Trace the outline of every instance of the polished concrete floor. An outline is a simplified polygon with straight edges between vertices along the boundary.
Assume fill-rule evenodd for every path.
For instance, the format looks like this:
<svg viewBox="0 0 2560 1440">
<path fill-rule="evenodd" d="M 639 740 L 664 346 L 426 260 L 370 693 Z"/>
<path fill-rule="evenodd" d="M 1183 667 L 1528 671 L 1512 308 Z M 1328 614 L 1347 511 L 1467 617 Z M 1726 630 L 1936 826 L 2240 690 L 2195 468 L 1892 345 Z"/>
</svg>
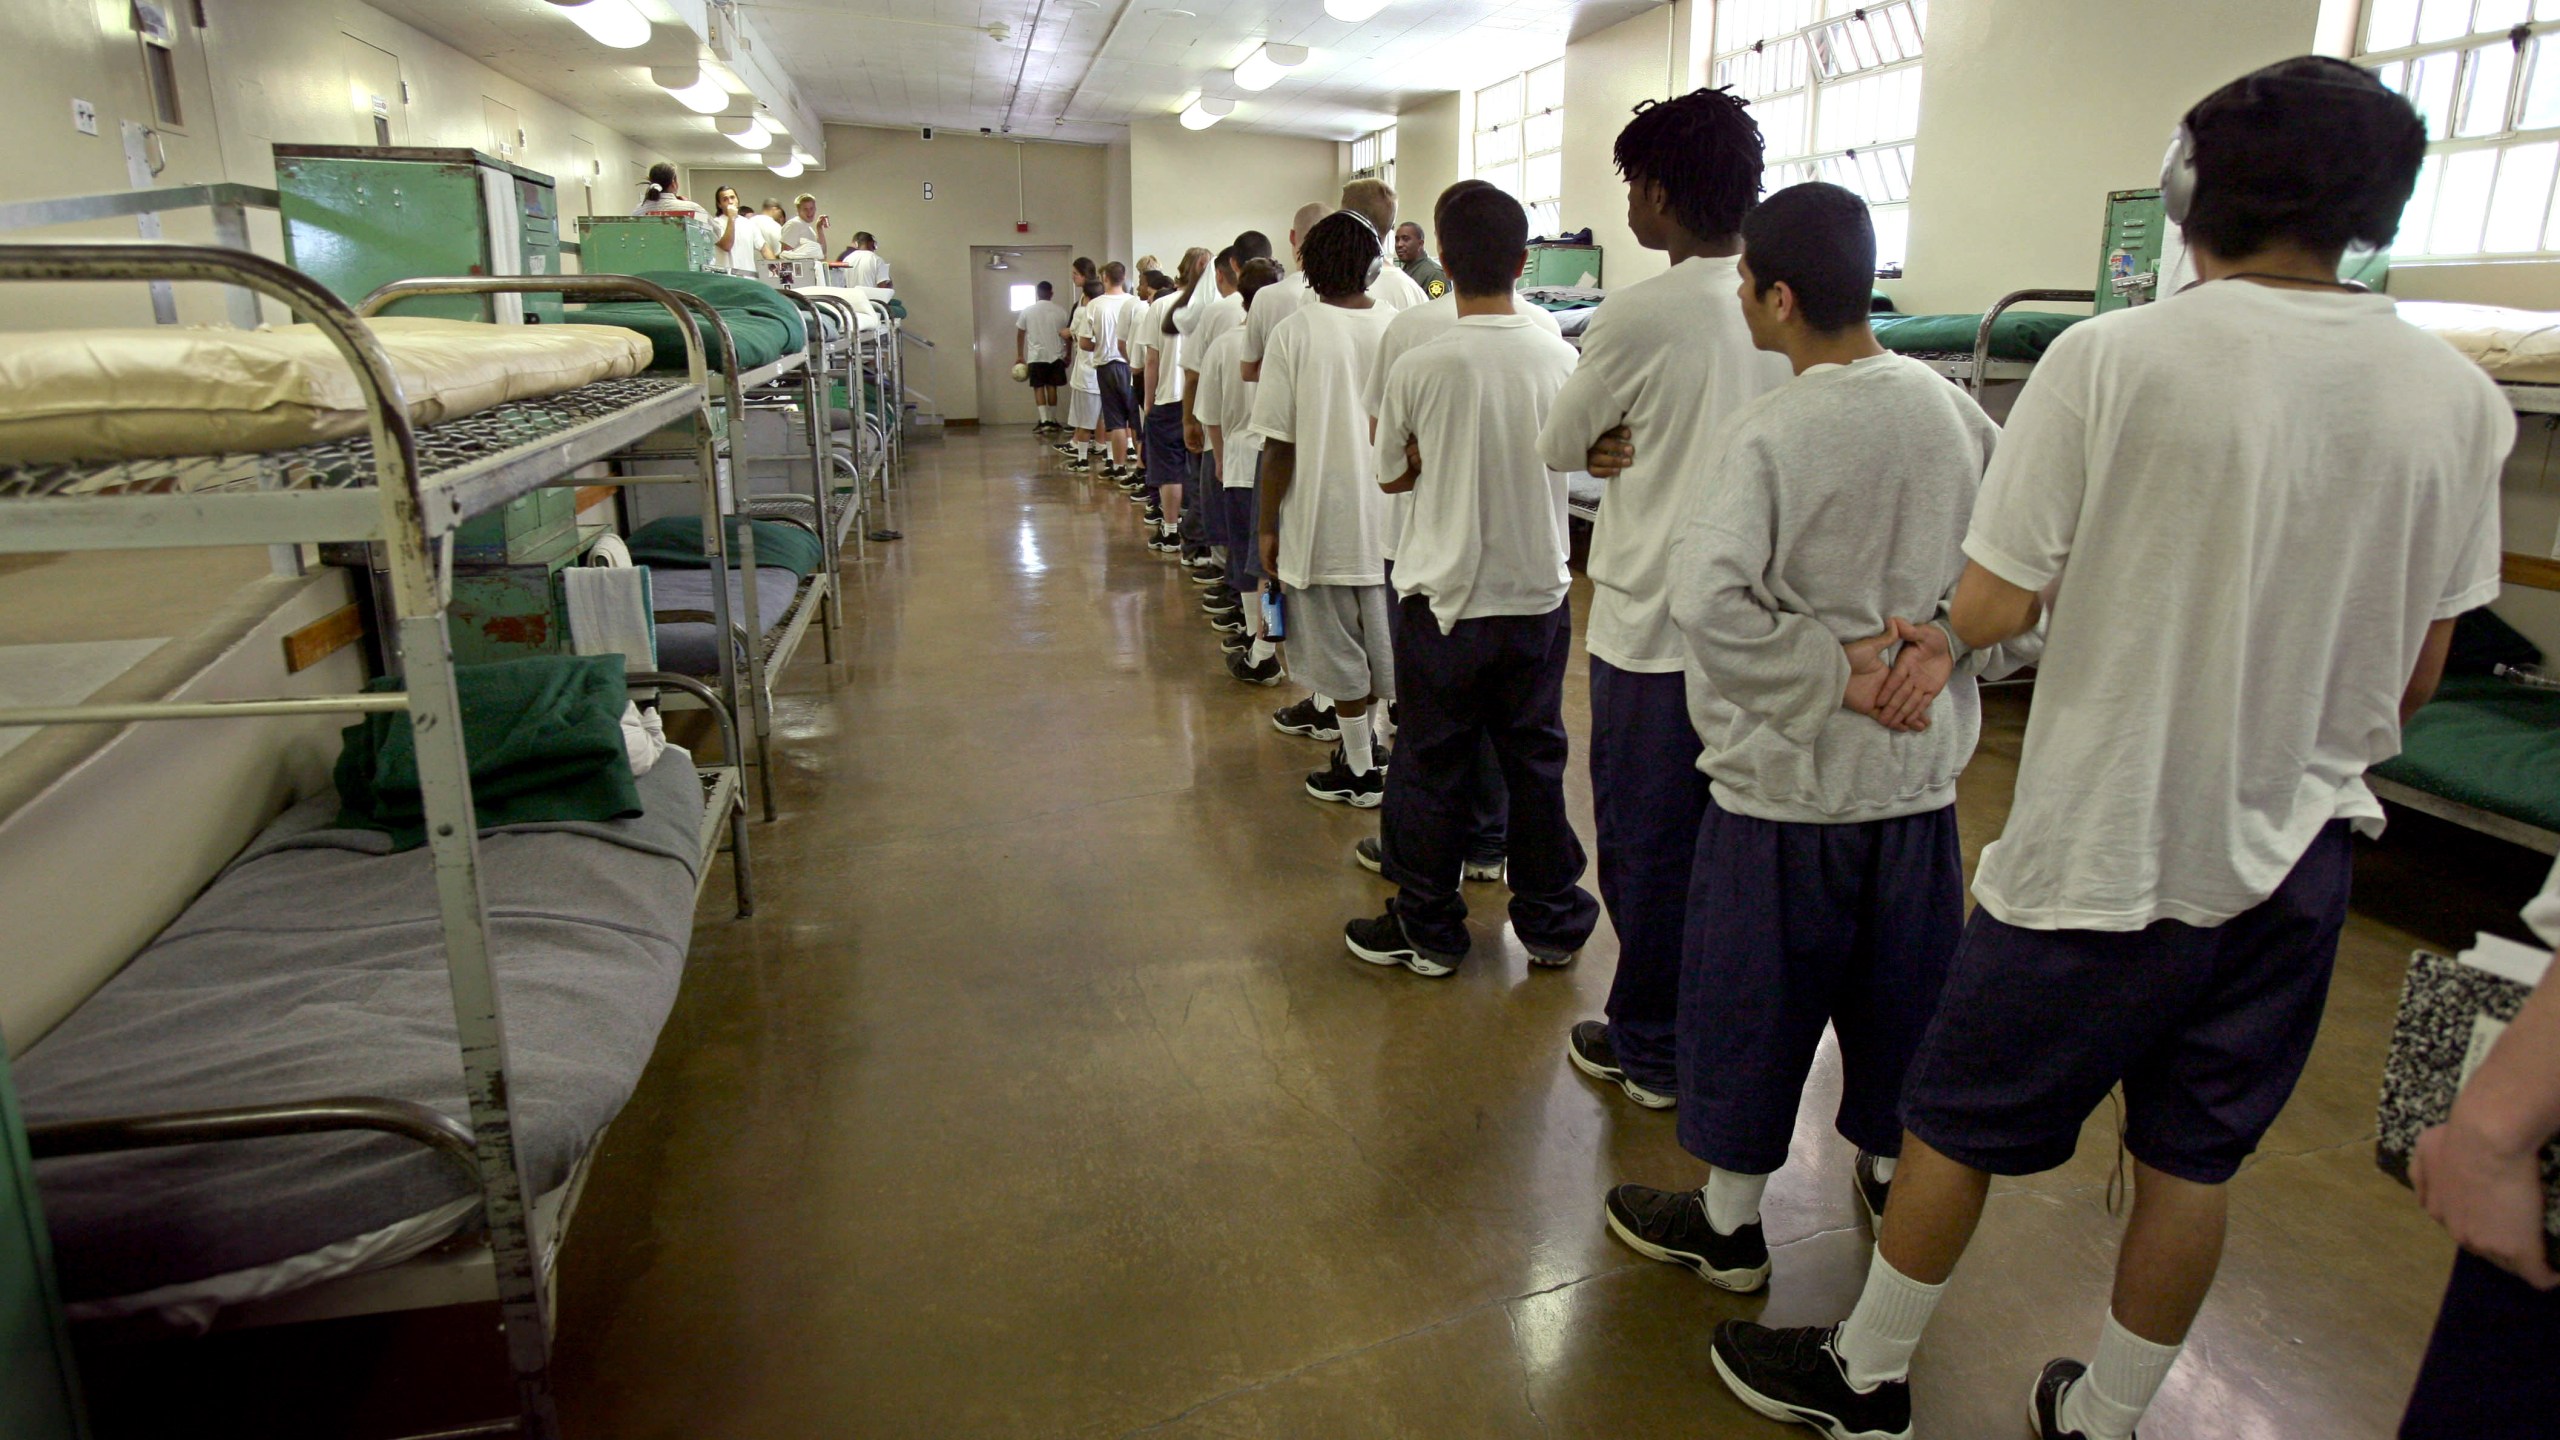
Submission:
<svg viewBox="0 0 2560 1440">
<path fill-rule="evenodd" d="M 760 913 L 742 922 L 707 897 L 684 995 L 638 1096 L 610 1135 L 564 1262 L 560 1376 L 572 1433 L 615 1437 L 1603 1437 L 1785 1434 L 1729 1399 L 1705 1358 L 1716 1319 L 1830 1320 L 1853 1301 L 1870 1247 L 1828 1119 L 1837 1068 L 1820 1074 L 1767 1207 L 1776 1271 L 1766 1297 L 1729 1296 L 1609 1241 L 1597 1205 L 1610 1182 L 1697 1183 L 1667 1116 L 1639 1111 L 1568 1069 L 1559 1046 L 1570 1022 L 1599 1012 L 1615 949 L 1605 925 L 1572 971 L 1531 974 L 1484 886 L 1468 966 L 1446 983 L 1371 969 L 1344 954 L 1338 928 L 1386 894 L 1349 856 L 1375 816 L 1308 801 L 1296 782 L 1323 754 L 1263 718 L 1295 693 L 1234 684 L 1175 566 L 1141 548 L 1132 506 L 1060 471 L 1021 431 L 962 432 L 918 449 L 900 544 L 877 548 L 850 595 L 842 664 L 800 666 L 779 709 L 782 819 L 756 831 Z M 2539 872 L 2533 859 L 2436 827 L 2371 852 L 2325 1030 L 2299 1095 L 2235 1187 L 2225 1272 L 2146 1435 L 2380 1437 L 2392 1433 L 2451 1250 L 2370 1158 L 2375 1085 L 2405 953 L 2508 918 Z M 2068 1167 L 2001 1188 L 1916 1367 L 1920 1429 L 1942 1438 L 2014 1434 L 2039 1362 L 2088 1347 L 2108 1288 L 2113 1120 L 2101 1110 Z M 2007 806 L 2025 697 L 2002 695 L 1960 801 L 1969 848 L 1995 834 Z M 1578 654 L 1566 701 L 1578 748 L 1588 720 Z M 1571 799 L 1588 835 L 1588 781 L 1576 760 Z"/>
</svg>

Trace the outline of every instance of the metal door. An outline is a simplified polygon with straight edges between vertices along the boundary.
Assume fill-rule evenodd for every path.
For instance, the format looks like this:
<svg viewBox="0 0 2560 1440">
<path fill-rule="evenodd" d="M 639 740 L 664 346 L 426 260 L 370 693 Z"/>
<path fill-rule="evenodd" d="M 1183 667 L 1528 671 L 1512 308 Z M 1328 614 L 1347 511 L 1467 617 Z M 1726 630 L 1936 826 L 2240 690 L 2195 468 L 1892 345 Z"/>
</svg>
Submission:
<svg viewBox="0 0 2560 1440">
<path fill-rule="evenodd" d="M 405 102 L 398 56 L 342 32 L 340 41 L 348 77 L 352 104 L 350 139 L 357 144 L 400 145 L 407 143 Z"/>
<path fill-rule="evenodd" d="M 1030 424 L 1035 418 L 1030 386 L 1011 378 L 1015 360 L 1016 314 L 1036 296 L 1037 282 L 1050 281 L 1060 304 L 1065 306 L 1071 269 L 1069 246 L 985 247 L 971 247 L 974 332 L 979 424 Z"/>
</svg>

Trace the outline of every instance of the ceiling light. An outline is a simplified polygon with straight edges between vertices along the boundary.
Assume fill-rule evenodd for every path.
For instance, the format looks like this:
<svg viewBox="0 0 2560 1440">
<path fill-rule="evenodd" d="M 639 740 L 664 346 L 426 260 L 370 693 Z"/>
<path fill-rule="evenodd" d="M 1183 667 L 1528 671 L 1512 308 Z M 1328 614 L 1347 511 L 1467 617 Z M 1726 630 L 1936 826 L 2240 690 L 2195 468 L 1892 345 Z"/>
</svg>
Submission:
<svg viewBox="0 0 2560 1440">
<path fill-rule="evenodd" d="M 597 42 L 610 48 L 629 49 L 645 45 L 651 39 L 651 24 L 626 0 L 553 0 L 563 13 Z"/>
<path fill-rule="evenodd" d="M 805 156 L 795 151 L 788 154 L 781 163 L 767 165 L 772 173 L 781 178 L 790 179 L 799 177 L 805 169 Z"/>
<path fill-rule="evenodd" d="M 1234 111 L 1237 102 L 1231 98 L 1204 95 L 1196 99 L 1179 113 L 1180 123 L 1186 128 L 1197 131 L 1209 128 Z"/>
<path fill-rule="evenodd" d="M 743 149 L 761 152 L 773 138 L 773 134 L 758 117 L 721 117 L 714 123 L 724 136 Z"/>
<path fill-rule="evenodd" d="M 1365 21 L 1386 8 L 1388 0 L 1325 0 L 1325 11 L 1332 18 L 1349 23 L 1359 23 Z"/>
<path fill-rule="evenodd" d="M 712 115 L 726 109 L 731 102 L 730 94 L 723 84 L 696 66 L 675 67 L 657 66 L 650 69 L 652 81 L 698 114 Z"/>
<path fill-rule="evenodd" d="M 1303 46 L 1262 44 L 1246 57 L 1233 71 L 1234 82 L 1242 89 L 1258 92 L 1267 89 L 1284 77 L 1287 70 L 1304 62 L 1309 54 Z"/>
<path fill-rule="evenodd" d="M 1198 19 L 1197 11 L 1176 7 L 1152 7 L 1145 12 L 1149 15 L 1160 18 L 1181 19 Z"/>
</svg>

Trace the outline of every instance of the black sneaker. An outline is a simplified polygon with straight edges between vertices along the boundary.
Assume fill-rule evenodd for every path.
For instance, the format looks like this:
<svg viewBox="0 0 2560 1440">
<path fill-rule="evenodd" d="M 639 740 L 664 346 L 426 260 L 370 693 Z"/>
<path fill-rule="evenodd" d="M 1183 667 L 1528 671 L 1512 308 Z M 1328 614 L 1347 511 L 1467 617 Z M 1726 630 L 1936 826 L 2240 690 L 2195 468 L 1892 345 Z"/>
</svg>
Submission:
<svg viewBox="0 0 2560 1440">
<path fill-rule="evenodd" d="M 1150 535 L 1145 544 L 1150 551 L 1158 553 L 1173 553 L 1179 550 L 1179 540 L 1174 536 L 1158 531 Z"/>
<path fill-rule="evenodd" d="M 1351 805 L 1356 808 L 1374 809 L 1382 802 L 1384 789 L 1384 772 L 1374 767 L 1364 773 L 1352 773 L 1342 748 L 1337 744 L 1326 768 L 1308 774 L 1304 788 L 1312 798 Z"/>
<path fill-rule="evenodd" d="M 1355 844 L 1355 862 L 1371 873 L 1383 874 L 1383 852 L 1381 840 L 1375 836 L 1362 839 Z"/>
<path fill-rule="evenodd" d="M 1222 632 L 1220 643 L 1223 650 L 1229 653 L 1248 651 L 1253 642 L 1253 638 L 1250 633 L 1240 626 L 1231 632 Z"/>
<path fill-rule="evenodd" d="M 1762 1225 L 1754 1221 L 1728 1236 L 1716 1231 L 1707 1218 L 1703 1197 L 1698 1190 L 1665 1191 L 1634 1184 L 1622 1184 L 1610 1190 L 1604 1208 L 1609 1229 L 1624 1243 L 1649 1258 L 1687 1266 L 1718 1288 L 1747 1293 L 1764 1288 L 1771 1270 Z"/>
<path fill-rule="evenodd" d="M 1391 910 L 1374 918 L 1347 922 L 1344 933 L 1346 945 L 1352 954 L 1367 962 L 1383 966 L 1400 965 L 1418 975 L 1435 978 L 1451 976 L 1464 958 L 1462 954 L 1449 954 L 1424 949 L 1409 942 L 1398 917 Z"/>
<path fill-rule="evenodd" d="M 1485 859 L 1467 859 L 1462 862 L 1462 880 L 1467 883 L 1503 883 L 1506 876 L 1506 861 L 1504 857 L 1496 856 Z"/>
<path fill-rule="evenodd" d="M 1338 740 L 1340 734 L 1338 716 L 1332 708 L 1319 708 L 1310 695 L 1274 713 L 1271 721 L 1280 732 L 1326 741 Z"/>
<path fill-rule="evenodd" d="M 2087 1367 L 2081 1361 L 2065 1358 L 2057 1358 L 2048 1362 L 2041 1372 L 2030 1397 L 2029 1423 L 2040 1440 L 2086 1440 L 2085 1432 L 2064 1428 L 2061 1419 L 2064 1396 L 2071 1387 L 2085 1377 Z"/>
<path fill-rule="evenodd" d="M 1063 468 L 1069 472 L 1079 474 L 1091 474 L 1093 467 L 1087 459 L 1077 457 L 1069 459 Z"/>
<path fill-rule="evenodd" d="M 1861 1151 L 1856 1157 L 1853 1169 L 1853 1181 L 1862 1208 L 1867 1216 L 1871 1233 L 1881 1235 L 1881 1220 L 1889 1195 L 1890 1182 L 1877 1176 L 1875 1168 L 1880 1157 Z"/>
<path fill-rule="evenodd" d="M 1249 650 L 1229 651 L 1224 658 L 1228 672 L 1234 679 L 1244 683 L 1261 686 L 1276 686 L 1283 677 L 1282 667 L 1276 655 L 1266 658 L 1257 664 L 1249 660 Z"/>
<path fill-rule="evenodd" d="M 1224 567 L 1212 562 L 1204 566 L 1185 562 L 1187 577 L 1194 585 L 1206 588 L 1227 588 L 1228 575 Z"/>
<path fill-rule="evenodd" d="M 1676 1105 L 1676 1095 L 1635 1081 L 1626 1075 L 1614 1052 L 1605 1021 L 1587 1020 L 1575 1024 L 1568 1035 L 1568 1058 L 1575 1068 L 1596 1079 L 1618 1085 L 1630 1100 L 1642 1107 L 1655 1110 L 1670 1109 Z"/>
<path fill-rule="evenodd" d="M 1186 553 L 1183 564 L 1195 570 L 1215 569 L 1223 572 L 1224 567 L 1208 549 L 1199 549 Z"/>
<path fill-rule="evenodd" d="M 1711 1351 L 1712 1363 L 1730 1390 L 1749 1407 L 1768 1418 L 1808 1426 L 1838 1440 L 1903 1440 L 1911 1434 L 1910 1393 L 1907 1379 L 1882 1382 L 1864 1393 L 1851 1386 L 1835 1348 L 1836 1328 L 1773 1329 L 1750 1321 L 1727 1320 L 1717 1326 Z"/>
<path fill-rule="evenodd" d="M 1142 517 L 1149 525 L 1161 530 L 1165 522 L 1165 516 L 1159 504 L 1151 498 L 1142 508 Z M 1176 541 L 1175 548 L 1179 548 L 1178 537 L 1167 536 Z"/>
<path fill-rule="evenodd" d="M 1242 613 L 1245 603 L 1234 591 L 1227 589 L 1213 589 L 1199 598 L 1199 606 L 1205 613 Z"/>
<path fill-rule="evenodd" d="M 1571 966 L 1578 958 L 1578 949 L 1566 949 L 1529 942 L 1524 939 L 1523 944 L 1531 967 L 1557 969 Z"/>
<path fill-rule="evenodd" d="M 1223 636 L 1230 637 L 1249 637 L 1249 632 L 1239 612 L 1229 611 L 1210 611 L 1208 619 L 1211 628 Z"/>
</svg>

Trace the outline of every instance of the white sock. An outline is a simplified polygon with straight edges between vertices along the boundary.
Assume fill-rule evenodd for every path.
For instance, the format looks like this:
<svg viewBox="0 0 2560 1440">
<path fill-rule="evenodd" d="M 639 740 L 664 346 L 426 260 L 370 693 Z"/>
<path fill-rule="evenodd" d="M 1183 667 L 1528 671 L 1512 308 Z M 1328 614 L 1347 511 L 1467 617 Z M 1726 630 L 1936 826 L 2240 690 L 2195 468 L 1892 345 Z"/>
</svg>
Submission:
<svg viewBox="0 0 2560 1440">
<path fill-rule="evenodd" d="M 1911 1357 L 1945 1289 L 1944 1284 L 1925 1285 L 1899 1273 L 1879 1252 L 1874 1254 L 1860 1299 L 1833 1341 L 1849 1383 L 1864 1392 L 1877 1384 L 1906 1377 Z"/>
<path fill-rule="evenodd" d="M 1275 646 L 1266 638 L 1258 636 L 1251 642 L 1248 655 L 1248 664 L 1259 665 L 1270 659 L 1275 652 Z"/>
<path fill-rule="evenodd" d="M 1389 705 L 1381 702 L 1372 709 L 1377 737 L 1381 742 L 1392 743 L 1396 730 Z"/>
<path fill-rule="evenodd" d="M 1898 1166 L 1897 1158 L 1877 1156 L 1873 1160 L 1873 1173 L 1880 1182 L 1890 1184 Z"/>
<path fill-rule="evenodd" d="M 1742 1227 L 1759 1221 L 1762 1197 L 1771 1177 L 1766 1173 L 1753 1175 L 1719 1168 L 1712 1172 L 1703 1194 L 1709 1224 L 1720 1234 L 1731 1236 Z"/>
<path fill-rule="evenodd" d="M 1334 711 L 1336 707 L 1335 702 L 1319 693 L 1311 692 L 1309 698 L 1315 710 L 1319 712 Z"/>
<path fill-rule="evenodd" d="M 2182 1345 L 2160 1345 L 2145 1340 L 2126 1329 L 2110 1313 L 2105 1322 L 2087 1375 L 2067 1389 L 2060 1410 L 2061 1427 L 2079 1431 L 2089 1440 L 2127 1440 L 2182 1351 Z"/>
<path fill-rule="evenodd" d="M 1343 751 L 1350 771 L 1355 775 L 1366 775 L 1373 767 L 1371 713 L 1365 712 L 1357 716 L 1345 714 L 1339 716 L 1339 726 Z"/>
</svg>

